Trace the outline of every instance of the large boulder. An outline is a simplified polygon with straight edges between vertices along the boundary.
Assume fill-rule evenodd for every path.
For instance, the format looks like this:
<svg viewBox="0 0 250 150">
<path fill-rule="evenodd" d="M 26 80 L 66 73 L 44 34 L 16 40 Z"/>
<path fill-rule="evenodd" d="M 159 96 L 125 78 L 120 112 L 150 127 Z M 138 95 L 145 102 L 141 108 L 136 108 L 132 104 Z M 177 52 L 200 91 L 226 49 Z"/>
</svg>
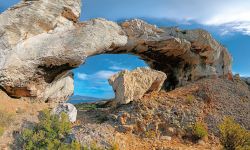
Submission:
<svg viewBox="0 0 250 150">
<path fill-rule="evenodd" d="M 50 101 L 54 100 L 66 101 L 69 95 L 73 94 L 73 83 L 70 78 L 70 70 L 83 64 L 87 57 L 100 54 L 109 53 L 119 54 L 120 53 L 130 53 L 137 55 L 148 63 L 151 68 L 164 72 L 168 77 L 165 86 L 170 89 L 184 85 L 188 82 L 197 80 L 201 78 L 213 76 L 219 76 L 226 77 L 231 75 L 231 57 L 227 50 L 210 35 L 207 31 L 201 30 L 181 30 L 177 28 L 160 28 L 137 19 L 126 21 L 120 24 L 102 19 L 95 19 L 83 22 L 78 21 L 80 14 L 81 0 L 40 0 L 36 1 L 22 1 L 4 12 L 0 16 L 0 86 L 9 95 L 13 97 L 33 97 L 42 101 Z M 51 89 L 56 92 L 47 92 Z"/>
<path fill-rule="evenodd" d="M 76 121 L 77 115 L 77 111 L 76 107 L 72 104 L 68 103 L 61 103 L 52 110 L 52 114 L 54 114 L 60 116 L 61 116 L 61 112 L 62 114 L 63 112 L 67 114 L 69 118 L 69 121 L 73 123 L 74 122 Z"/>
<path fill-rule="evenodd" d="M 110 77 L 109 82 L 112 86 L 115 93 L 115 99 L 117 103 L 122 104 L 126 104 L 134 100 L 142 98 L 142 96 L 146 94 L 147 93 L 155 91 L 157 92 L 161 89 L 163 84 L 166 79 L 167 78 L 165 73 L 147 68 L 138 68 L 132 71 L 125 70 L 118 73 Z"/>
</svg>

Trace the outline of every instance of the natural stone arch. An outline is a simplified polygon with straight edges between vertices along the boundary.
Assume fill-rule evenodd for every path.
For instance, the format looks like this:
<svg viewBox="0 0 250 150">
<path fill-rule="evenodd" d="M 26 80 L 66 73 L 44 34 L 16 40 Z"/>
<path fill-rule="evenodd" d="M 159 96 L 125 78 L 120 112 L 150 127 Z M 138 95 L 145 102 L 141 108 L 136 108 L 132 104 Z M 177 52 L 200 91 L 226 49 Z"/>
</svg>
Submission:
<svg viewBox="0 0 250 150">
<path fill-rule="evenodd" d="M 148 63 L 151 68 L 165 72 L 168 76 L 170 85 L 177 86 L 183 85 L 188 81 L 194 81 L 202 77 L 217 76 L 228 76 L 231 72 L 231 57 L 226 49 L 221 45 L 207 32 L 203 30 L 188 30 L 182 31 L 176 28 L 159 28 L 153 25 L 148 24 L 141 20 L 134 20 L 126 21 L 119 25 L 116 23 L 102 19 L 95 19 L 84 22 L 78 22 L 76 18 L 79 18 L 81 4 L 80 0 L 65 0 L 63 1 L 55 0 L 37 1 L 26 1 L 18 4 L 0 15 L 0 86 L 11 96 L 19 97 L 23 96 L 32 97 L 46 101 L 50 101 L 65 100 L 73 91 L 73 81 L 72 76 L 69 71 L 83 63 L 87 57 L 99 54 L 112 53 L 116 54 L 121 53 L 131 53 L 139 56 Z"/>
</svg>

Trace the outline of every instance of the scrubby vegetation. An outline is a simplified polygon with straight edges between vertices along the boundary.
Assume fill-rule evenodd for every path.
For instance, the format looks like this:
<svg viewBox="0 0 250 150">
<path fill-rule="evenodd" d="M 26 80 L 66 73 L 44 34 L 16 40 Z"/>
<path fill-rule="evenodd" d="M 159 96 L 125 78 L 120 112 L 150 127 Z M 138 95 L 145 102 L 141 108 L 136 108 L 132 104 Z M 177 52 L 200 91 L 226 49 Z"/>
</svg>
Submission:
<svg viewBox="0 0 250 150">
<path fill-rule="evenodd" d="M 200 122 L 196 122 L 192 127 L 192 135 L 194 140 L 198 140 L 203 138 L 207 136 L 208 134 L 208 132 L 204 124 Z"/>
<path fill-rule="evenodd" d="M 98 107 L 98 105 L 94 104 L 88 104 L 82 103 L 84 104 L 77 104 L 74 106 L 78 109 L 76 110 L 96 110 Z"/>
<path fill-rule="evenodd" d="M 192 104 L 195 100 L 195 96 L 194 96 L 190 94 L 189 95 L 188 94 L 186 98 L 187 104 Z"/>
<path fill-rule="evenodd" d="M 117 143 L 113 142 L 110 149 L 108 150 L 119 150 L 119 145 Z"/>
<path fill-rule="evenodd" d="M 13 115 L 10 114 L 2 110 L 0 110 L 0 135 L 1 137 L 4 132 L 6 127 L 10 125 L 11 122 L 13 122 Z"/>
<path fill-rule="evenodd" d="M 93 143 L 88 146 L 85 146 L 81 149 L 84 150 L 105 150 L 105 149 L 98 146 L 96 142 L 91 142 Z M 111 143 L 111 147 L 106 150 L 119 150 L 119 147 L 117 143 Z"/>
<path fill-rule="evenodd" d="M 219 125 L 220 135 L 220 141 L 223 146 L 225 150 L 249 150 L 250 148 L 250 131 L 247 130 L 242 127 L 237 123 L 235 122 L 233 118 L 229 117 L 226 117 L 223 122 Z"/>
<path fill-rule="evenodd" d="M 52 149 L 69 150 L 71 149 L 76 150 L 80 150 L 81 146 L 78 142 L 69 140 L 69 136 L 71 131 L 71 124 L 69 121 L 68 116 L 64 113 L 62 113 L 60 117 L 56 115 L 51 115 L 49 110 L 44 110 L 41 114 L 40 118 L 39 119 L 39 123 L 36 124 L 33 129 L 24 129 L 21 136 L 21 143 L 23 144 L 23 148 L 27 150 L 42 149 Z"/>
<path fill-rule="evenodd" d="M 149 130 L 145 132 L 145 137 L 148 138 L 156 138 L 157 134 L 156 131 L 152 130 Z"/>
</svg>

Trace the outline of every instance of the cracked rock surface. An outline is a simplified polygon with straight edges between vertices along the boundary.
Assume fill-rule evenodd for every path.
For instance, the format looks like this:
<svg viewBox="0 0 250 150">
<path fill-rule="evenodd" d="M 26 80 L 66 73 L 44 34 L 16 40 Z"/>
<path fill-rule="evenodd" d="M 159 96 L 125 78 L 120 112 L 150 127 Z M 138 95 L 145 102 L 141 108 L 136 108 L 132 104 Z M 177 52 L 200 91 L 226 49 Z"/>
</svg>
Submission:
<svg viewBox="0 0 250 150">
<path fill-rule="evenodd" d="M 109 80 L 110 85 L 112 85 L 113 89 L 115 92 L 115 99 L 117 103 L 122 104 L 127 104 L 132 101 L 135 100 L 141 99 L 146 93 L 153 92 L 158 92 L 160 91 L 163 84 L 167 77 L 166 76 L 163 72 L 158 71 L 148 68 L 138 68 L 136 69 L 131 71 L 125 70 L 118 73 L 112 76 Z"/>
</svg>

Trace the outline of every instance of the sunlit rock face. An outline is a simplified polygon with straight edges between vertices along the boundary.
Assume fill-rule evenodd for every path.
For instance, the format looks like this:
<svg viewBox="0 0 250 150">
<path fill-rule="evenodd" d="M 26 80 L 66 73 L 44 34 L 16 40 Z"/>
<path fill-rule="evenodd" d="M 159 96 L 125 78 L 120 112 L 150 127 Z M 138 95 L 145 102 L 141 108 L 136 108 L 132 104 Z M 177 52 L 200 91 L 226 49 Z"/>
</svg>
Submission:
<svg viewBox="0 0 250 150">
<path fill-rule="evenodd" d="M 137 19 L 128 21 L 120 24 L 102 19 L 95 19 L 84 22 L 79 22 L 78 19 L 80 15 L 81 0 L 40 0 L 36 1 L 23 1 L 0 14 L 0 85 L 10 96 L 19 97 L 34 97 L 43 101 L 65 101 L 67 97 L 73 93 L 73 82 L 72 75 L 68 72 L 72 69 L 82 64 L 88 56 L 107 53 L 131 53 L 137 55 L 148 63 L 151 68 L 162 71 L 167 74 L 168 78 L 164 85 L 170 89 L 179 86 L 184 85 L 189 81 L 194 81 L 204 77 L 217 76 L 222 76 L 226 77 L 231 74 L 231 56 L 225 48 L 211 37 L 209 33 L 203 30 L 180 30 L 176 28 L 160 28 Z M 53 95 L 47 90 L 54 89 L 57 93 Z M 64 95 L 57 98 L 55 95 Z"/>
<path fill-rule="evenodd" d="M 153 92 L 157 92 L 161 90 L 163 84 L 166 79 L 167 78 L 165 73 L 148 68 L 138 68 L 136 69 L 131 71 L 125 70 L 118 73 L 112 76 L 109 80 L 110 86 L 111 84 L 115 93 L 115 99 L 118 104 L 127 104 L 132 101 L 135 100 L 141 99 L 146 93 Z"/>
</svg>

